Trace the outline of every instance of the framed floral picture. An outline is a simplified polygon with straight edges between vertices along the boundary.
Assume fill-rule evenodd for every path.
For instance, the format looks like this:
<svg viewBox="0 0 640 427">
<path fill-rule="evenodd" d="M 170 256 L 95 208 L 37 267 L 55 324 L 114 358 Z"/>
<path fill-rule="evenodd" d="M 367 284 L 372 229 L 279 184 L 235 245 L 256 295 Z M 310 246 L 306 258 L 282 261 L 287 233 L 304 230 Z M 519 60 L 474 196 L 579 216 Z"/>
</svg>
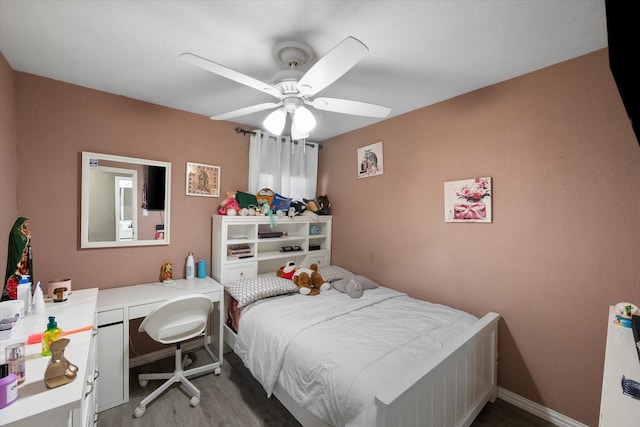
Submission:
<svg viewBox="0 0 640 427">
<path fill-rule="evenodd" d="M 358 178 L 363 178 L 383 174 L 383 151 L 382 140 L 373 144 L 363 147 L 358 148 L 358 154 L 357 158 L 358 164 Z"/>
<path fill-rule="evenodd" d="M 194 196 L 215 197 L 219 197 L 220 177 L 220 168 L 221 167 L 203 164 L 186 162 L 186 194 Z"/>
<path fill-rule="evenodd" d="M 492 186 L 491 177 L 477 178 L 445 182 L 444 186 L 445 200 L 445 222 L 469 222 L 492 223 Z"/>
</svg>

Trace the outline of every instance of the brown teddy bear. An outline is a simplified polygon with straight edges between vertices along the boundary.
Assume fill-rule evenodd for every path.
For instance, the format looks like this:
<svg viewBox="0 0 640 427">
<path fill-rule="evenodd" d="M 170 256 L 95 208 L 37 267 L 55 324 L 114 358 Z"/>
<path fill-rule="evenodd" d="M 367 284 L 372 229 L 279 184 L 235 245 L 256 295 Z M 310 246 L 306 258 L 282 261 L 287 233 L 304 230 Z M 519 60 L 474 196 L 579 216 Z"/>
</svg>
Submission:
<svg viewBox="0 0 640 427">
<path fill-rule="evenodd" d="M 309 268 L 301 267 L 297 267 L 293 261 L 289 261 L 286 265 L 281 267 L 276 273 L 277 277 L 290 278 L 298 288 L 300 293 L 304 295 L 318 295 L 321 290 L 326 290 L 331 288 L 331 285 L 323 279 L 318 270 L 317 264 L 311 264 Z"/>
</svg>

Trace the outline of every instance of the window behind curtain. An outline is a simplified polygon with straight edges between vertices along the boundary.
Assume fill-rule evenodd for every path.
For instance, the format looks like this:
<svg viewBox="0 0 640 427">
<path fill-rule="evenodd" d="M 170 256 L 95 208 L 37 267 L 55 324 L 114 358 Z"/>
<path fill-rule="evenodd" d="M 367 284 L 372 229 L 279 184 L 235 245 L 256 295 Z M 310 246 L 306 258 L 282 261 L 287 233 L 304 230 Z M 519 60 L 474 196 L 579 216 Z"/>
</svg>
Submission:
<svg viewBox="0 0 640 427">
<path fill-rule="evenodd" d="M 249 166 L 249 180 L 248 191 L 254 194 L 262 188 L 269 188 L 281 195 L 295 200 L 312 199 L 316 197 L 317 182 L 318 144 L 301 141 L 293 141 L 287 136 L 274 136 L 256 129 L 250 139 Z"/>
</svg>

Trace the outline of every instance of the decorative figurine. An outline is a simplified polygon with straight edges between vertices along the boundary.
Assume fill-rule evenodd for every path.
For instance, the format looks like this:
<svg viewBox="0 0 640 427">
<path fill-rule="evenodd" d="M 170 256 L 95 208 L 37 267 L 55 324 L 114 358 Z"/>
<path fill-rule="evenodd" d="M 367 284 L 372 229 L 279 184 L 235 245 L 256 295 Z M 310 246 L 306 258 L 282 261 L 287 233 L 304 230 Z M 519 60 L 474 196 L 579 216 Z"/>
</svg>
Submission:
<svg viewBox="0 0 640 427">
<path fill-rule="evenodd" d="M 161 269 L 160 280 L 164 283 L 171 283 L 173 282 L 172 275 L 172 265 L 170 262 L 166 261 L 162 264 Z"/>
<path fill-rule="evenodd" d="M 24 217 L 19 217 L 15 222 L 10 232 L 9 239 L 7 259 L 6 272 L 1 299 L 2 301 L 11 299 L 13 300 L 17 299 L 17 290 L 19 281 L 23 276 L 28 275 L 33 281 L 32 258 L 30 240 L 29 219 Z"/>
</svg>

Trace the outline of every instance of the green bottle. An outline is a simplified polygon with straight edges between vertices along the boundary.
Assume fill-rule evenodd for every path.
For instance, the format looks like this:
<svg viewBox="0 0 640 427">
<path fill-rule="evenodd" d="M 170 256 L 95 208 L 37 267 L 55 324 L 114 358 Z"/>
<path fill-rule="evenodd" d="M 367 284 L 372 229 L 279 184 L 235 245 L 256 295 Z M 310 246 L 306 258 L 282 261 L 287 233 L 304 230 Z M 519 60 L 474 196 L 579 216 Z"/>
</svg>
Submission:
<svg viewBox="0 0 640 427">
<path fill-rule="evenodd" d="M 44 331 L 42 339 L 42 356 L 51 356 L 50 344 L 54 341 L 60 338 L 62 334 L 62 330 L 58 327 L 55 320 L 55 316 L 49 316 L 49 321 L 47 325 L 47 329 Z"/>
</svg>

